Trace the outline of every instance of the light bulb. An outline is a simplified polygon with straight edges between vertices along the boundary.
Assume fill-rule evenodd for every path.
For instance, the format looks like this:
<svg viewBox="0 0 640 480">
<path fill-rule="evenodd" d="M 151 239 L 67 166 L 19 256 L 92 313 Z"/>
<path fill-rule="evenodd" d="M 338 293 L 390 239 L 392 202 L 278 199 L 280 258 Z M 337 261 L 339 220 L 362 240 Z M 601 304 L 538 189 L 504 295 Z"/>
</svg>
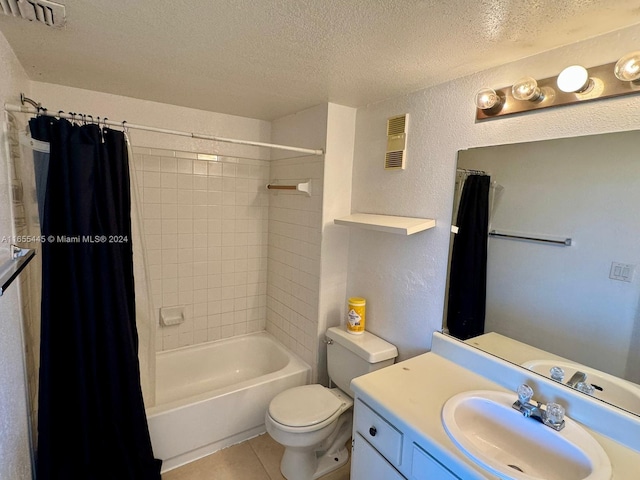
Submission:
<svg viewBox="0 0 640 480">
<path fill-rule="evenodd" d="M 537 82 L 534 78 L 530 77 L 524 77 L 517 81 L 512 87 L 512 93 L 513 97 L 517 100 L 530 101 L 536 101 L 542 97 L 541 90 L 538 86 Z"/>
<path fill-rule="evenodd" d="M 635 81 L 640 79 L 640 51 L 636 51 L 628 54 L 619 59 L 614 68 L 614 74 L 619 80 L 626 81 Z"/>
<path fill-rule="evenodd" d="M 488 88 L 483 88 L 477 92 L 475 100 L 476 105 L 478 109 L 485 110 L 491 109 L 495 107 L 501 103 L 501 100 L 495 90 Z"/>
<path fill-rule="evenodd" d="M 574 65 L 566 68 L 557 76 L 557 83 L 558 87 L 561 91 L 569 93 L 584 93 L 593 85 L 589 77 L 588 72 L 585 68 L 579 65 Z"/>
</svg>

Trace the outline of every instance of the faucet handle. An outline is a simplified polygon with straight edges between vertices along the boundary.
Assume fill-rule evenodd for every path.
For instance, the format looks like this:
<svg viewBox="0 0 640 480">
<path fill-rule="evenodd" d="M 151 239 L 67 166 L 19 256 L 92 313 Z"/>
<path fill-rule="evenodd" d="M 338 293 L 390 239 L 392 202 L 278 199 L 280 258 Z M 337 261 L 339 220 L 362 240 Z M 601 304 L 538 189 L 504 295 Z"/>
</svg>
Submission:
<svg viewBox="0 0 640 480">
<path fill-rule="evenodd" d="M 547 421 L 555 426 L 560 425 L 563 421 L 565 413 L 565 409 L 560 404 L 554 403 L 548 403 L 546 407 L 547 417 Z"/>
<path fill-rule="evenodd" d="M 576 384 L 575 388 L 579 391 L 580 391 L 589 395 L 593 395 L 595 391 L 595 388 L 590 384 L 586 382 L 580 382 Z"/>
<path fill-rule="evenodd" d="M 517 389 L 518 398 L 520 402 L 520 403 L 525 404 L 529 402 L 533 396 L 533 390 L 529 385 L 525 384 L 521 384 Z"/>
<path fill-rule="evenodd" d="M 563 381 L 565 374 L 564 370 L 560 367 L 556 366 L 553 366 L 550 370 L 550 376 L 553 380 L 561 382 Z"/>
</svg>

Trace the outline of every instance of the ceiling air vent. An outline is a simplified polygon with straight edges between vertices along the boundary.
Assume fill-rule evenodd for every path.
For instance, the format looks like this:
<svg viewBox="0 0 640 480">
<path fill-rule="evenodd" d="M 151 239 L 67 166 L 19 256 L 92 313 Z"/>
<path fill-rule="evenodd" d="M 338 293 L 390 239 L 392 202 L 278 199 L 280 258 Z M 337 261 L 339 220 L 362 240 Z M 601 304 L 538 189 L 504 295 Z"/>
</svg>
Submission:
<svg viewBox="0 0 640 480">
<path fill-rule="evenodd" d="M 406 152 L 406 141 L 408 118 L 408 114 L 390 117 L 387 122 L 387 149 L 385 157 L 385 169 L 392 170 L 405 168 Z"/>
<path fill-rule="evenodd" d="M 64 26 L 66 20 L 65 15 L 65 11 L 64 0 L 58 0 L 58 2 L 54 2 L 47 0 L 0 0 L 0 13 L 10 16 L 16 17 L 45 24 L 49 26 L 59 28 Z"/>
</svg>

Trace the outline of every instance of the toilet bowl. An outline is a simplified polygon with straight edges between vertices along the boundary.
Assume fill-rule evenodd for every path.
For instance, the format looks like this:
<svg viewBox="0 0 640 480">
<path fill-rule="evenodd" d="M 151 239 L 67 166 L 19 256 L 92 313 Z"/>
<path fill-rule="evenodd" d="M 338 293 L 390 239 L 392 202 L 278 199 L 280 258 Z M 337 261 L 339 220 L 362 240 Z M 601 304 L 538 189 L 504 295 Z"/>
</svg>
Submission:
<svg viewBox="0 0 640 480">
<path fill-rule="evenodd" d="M 326 333 L 328 373 L 336 388 L 330 388 L 317 384 L 295 387 L 278 394 L 271 402 L 265 416 L 266 430 L 272 438 L 285 447 L 280 469 L 283 476 L 288 480 L 314 480 L 338 468 L 348 462 L 348 451 L 345 444 L 351 436 L 352 420 L 353 393 L 350 389 L 350 381 L 356 377 L 392 364 L 397 354 L 396 347 L 368 332 L 360 335 L 348 334 L 344 328 L 332 327 Z"/>
<path fill-rule="evenodd" d="M 289 480 L 309 480 L 318 478 L 343 465 L 348 461 L 348 452 L 345 445 L 351 435 L 352 423 L 351 408 L 354 402 L 348 395 L 336 388 L 330 389 L 321 385 L 315 384 L 290 389 L 280 394 L 273 399 L 266 414 L 265 423 L 267 431 L 273 439 L 285 447 L 285 451 L 281 464 L 281 473 Z"/>
</svg>

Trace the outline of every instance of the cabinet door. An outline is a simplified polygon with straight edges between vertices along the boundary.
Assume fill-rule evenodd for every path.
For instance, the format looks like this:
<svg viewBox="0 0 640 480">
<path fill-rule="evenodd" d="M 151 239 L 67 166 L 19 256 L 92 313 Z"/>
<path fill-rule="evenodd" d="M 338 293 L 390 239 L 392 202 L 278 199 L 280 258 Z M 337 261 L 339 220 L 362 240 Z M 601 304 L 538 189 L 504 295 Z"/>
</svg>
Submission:
<svg viewBox="0 0 640 480">
<path fill-rule="evenodd" d="M 411 480 L 451 480 L 459 478 L 448 470 L 448 469 L 427 452 L 414 443 L 413 448 L 411 474 Z"/>
<path fill-rule="evenodd" d="M 358 433 L 355 433 L 351 461 L 351 480 L 406 480 L 385 458 Z"/>
</svg>

